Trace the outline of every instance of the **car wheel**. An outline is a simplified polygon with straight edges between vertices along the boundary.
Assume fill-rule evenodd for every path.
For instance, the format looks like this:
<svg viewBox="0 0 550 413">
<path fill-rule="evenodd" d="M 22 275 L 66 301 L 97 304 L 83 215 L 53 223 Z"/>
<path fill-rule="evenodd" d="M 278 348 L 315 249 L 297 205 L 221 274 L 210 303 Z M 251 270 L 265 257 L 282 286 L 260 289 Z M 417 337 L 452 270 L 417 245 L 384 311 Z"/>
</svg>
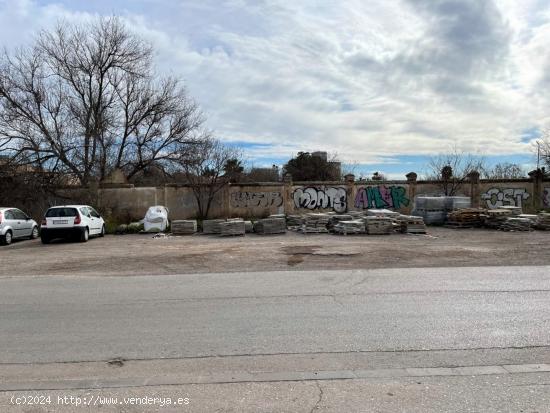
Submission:
<svg viewBox="0 0 550 413">
<path fill-rule="evenodd" d="M 39 236 L 39 231 L 37 226 L 34 226 L 31 233 L 30 239 L 37 239 Z"/>
<path fill-rule="evenodd" d="M 103 237 L 105 236 L 106 229 L 105 231 L 105 225 L 103 225 L 102 228 L 100 235 L 98 236 Z"/>
<path fill-rule="evenodd" d="M 89 232 L 88 228 L 85 228 L 83 232 L 81 234 L 80 241 L 83 242 L 87 242 L 89 238 Z"/>
<path fill-rule="evenodd" d="M 12 243 L 12 239 L 13 239 L 11 231 L 7 231 L 5 235 L 2 237 L 0 237 L 0 243 L 3 245 L 9 245 Z"/>
</svg>

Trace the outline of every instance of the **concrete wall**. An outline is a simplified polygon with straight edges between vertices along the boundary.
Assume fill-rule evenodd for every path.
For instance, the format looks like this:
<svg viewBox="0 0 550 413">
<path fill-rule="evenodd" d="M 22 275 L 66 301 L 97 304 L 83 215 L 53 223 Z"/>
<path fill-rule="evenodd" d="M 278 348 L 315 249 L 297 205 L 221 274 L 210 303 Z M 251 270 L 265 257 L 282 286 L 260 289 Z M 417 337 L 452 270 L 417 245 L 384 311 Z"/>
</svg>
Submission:
<svg viewBox="0 0 550 413">
<path fill-rule="evenodd" d="M 217 194 L 212 205 L 209 217 L 265 217 L 271 214 L 284 213 L 296 213 L 361 210 L 376 208 L 393 209 L 406 214 L 412 212 L 415 195 L 442 195 L 442 182 L 407 180 L 409 181 L 361 182 L 300 182 L 237 184 L 228 185 Z M 106 187 L 98 189 L 98 207 L 111 213 L 118 218 L 132 220 L 143 218 L 148 206 L 161 204 L 169 208 L 171 219 L 195 218 L 197 214 L 196 202 L 190 187 L 183 185 L 170 185 L 162 187 L 134 187 L 130 184 L 117 187 Z M 550 180 L 544 180 L 540 176 L 531 178 L 510 181 L 496 180 L 484 180 L 464 183 L 457 191 L 457 195 L 472 196 L 472 205 L 487 208 L 496 208 L 503 205 L 515 205 L 523 207 L 524 212 L 533 213 L 543 208 L 550 208 Z"/>
</svg>

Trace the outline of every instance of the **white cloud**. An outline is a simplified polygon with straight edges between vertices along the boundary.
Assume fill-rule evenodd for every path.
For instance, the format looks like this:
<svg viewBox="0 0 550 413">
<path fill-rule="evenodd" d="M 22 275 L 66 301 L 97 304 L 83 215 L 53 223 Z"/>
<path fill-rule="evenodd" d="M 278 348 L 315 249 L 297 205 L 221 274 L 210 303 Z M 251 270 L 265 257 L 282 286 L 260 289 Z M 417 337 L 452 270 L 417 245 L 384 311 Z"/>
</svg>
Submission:
<svg viewBox="0 0 550 413">
<path fill-rule="evenodd" d="M 208 125 L 226 140 L 274 143 L 272 148 L 253 149 L 259 156 L 287 156 L 296 151 L 321 149 L 336 152 L 347 161 L 378 162 L 385 156 L 439 153 L 454 145 L 461 150 L 486 154 L 528 153 L 532 148 L 521 140 L 522 130 L 548 123 L 550 72 L 550 7 L 542 1 L 486 0 L 394 0 L 330 2 L 269 0 L 185 1 L 148 1 L 122 2 L 118 11 L 107 5 L 88 10 L 83 3 L 40 3 L 29 0 L 0 1 L 0 37 L 10 46 L 29 39 L 35 29 L 52 24 L 59 16 L 83 19 L 99 11 L 105 14 L 119 13 L 129 22 L 129 26 L 156 45 L 160 69 L 183 77 L 208 116 Z"/>
</svg>

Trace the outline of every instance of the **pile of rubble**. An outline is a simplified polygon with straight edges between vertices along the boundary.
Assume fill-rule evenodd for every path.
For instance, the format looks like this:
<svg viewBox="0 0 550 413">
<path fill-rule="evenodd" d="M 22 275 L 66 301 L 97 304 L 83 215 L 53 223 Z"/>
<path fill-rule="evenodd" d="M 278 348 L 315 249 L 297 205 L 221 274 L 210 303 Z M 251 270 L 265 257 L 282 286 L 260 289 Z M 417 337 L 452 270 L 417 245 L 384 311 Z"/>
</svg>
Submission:
<svg viewBox="0 0 550 413">
<path fill-rule="evenodd" d="M 293 230 L 298 230 L 303 224 L 303 217 L 300 215 L 288 215 L 286 218 L 286 222 L 288 229 Z"/>
<path fill-rule="evenodd" d="M 171 222 L 171 231 L 173 235 L 191 235 L 197 232 L 197 220 L 175 220 Z"/>
</svg>

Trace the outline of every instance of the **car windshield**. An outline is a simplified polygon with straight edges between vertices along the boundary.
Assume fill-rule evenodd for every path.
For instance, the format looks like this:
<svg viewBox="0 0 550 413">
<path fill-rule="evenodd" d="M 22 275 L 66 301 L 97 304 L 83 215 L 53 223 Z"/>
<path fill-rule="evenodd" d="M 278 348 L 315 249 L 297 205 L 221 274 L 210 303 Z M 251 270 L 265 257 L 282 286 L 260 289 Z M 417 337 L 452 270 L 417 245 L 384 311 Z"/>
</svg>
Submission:
<svg viewBox="0 0 550 413">
<path fill-rule="evenodd" d="M 74 217 L 78 215 L 76 208 L 54 208 L 49 210 L 48 210 L 46 214 L 46 217 Z"/>
</svg>

